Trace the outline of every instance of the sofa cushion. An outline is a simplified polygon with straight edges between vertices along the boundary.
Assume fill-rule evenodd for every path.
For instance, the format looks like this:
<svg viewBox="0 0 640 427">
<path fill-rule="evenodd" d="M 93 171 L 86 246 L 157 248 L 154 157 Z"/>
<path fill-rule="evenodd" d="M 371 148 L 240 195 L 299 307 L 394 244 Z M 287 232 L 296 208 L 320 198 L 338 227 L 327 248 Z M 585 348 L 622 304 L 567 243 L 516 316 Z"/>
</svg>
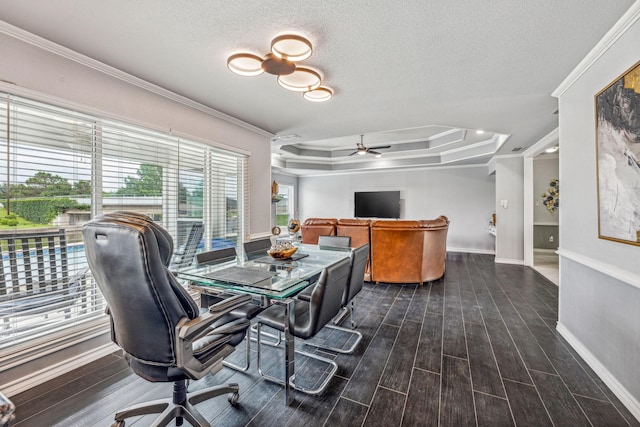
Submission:
<svg viewBox="0 0 640 427">
<path fill-rule="evenodd" d="M 304 222 L 301 228 L 302 243 L 307 244 L 317 244 L 320 235 L 325 235 L 332 236 L 336 235 L 336 231 L 337 219 L 333 218 L 307 218 Z"/>
</svg>

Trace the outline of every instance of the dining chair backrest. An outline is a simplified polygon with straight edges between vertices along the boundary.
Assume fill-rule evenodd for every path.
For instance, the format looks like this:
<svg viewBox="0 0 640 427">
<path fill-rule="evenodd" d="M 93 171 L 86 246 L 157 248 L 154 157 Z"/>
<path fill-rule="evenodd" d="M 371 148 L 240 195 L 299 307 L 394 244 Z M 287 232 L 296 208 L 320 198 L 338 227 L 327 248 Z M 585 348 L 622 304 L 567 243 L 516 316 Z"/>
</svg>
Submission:
<svg viewBox="0 0 640 427">
<path fill-rule="evenodd" d="M 368 255 L 369 255 L 369 245 L 365 244 L 352 251 L 351 258 L 351 269 L 349 281 L 346 289 L 343 295 L 342 305 L 345 306 L 361 291 L 364 283 L 364 275 L 366 267 Z"/>
<path fill-rule="evenodd" d="M 235 247 L 226 247 L 228 248 L 217 249 L 209 251 L 196 254 L 196 262 L 198 265 L 207 264 L 217 264 L 234 260 L 237 255 Z"/>
<path fill-rule="evenodd" d="M 350 248 L 351 244 L 351 236 L 336 236 L 320 235 L 318 241 L 318 246 L 321 248 Z"/>
<path fill-rule="evenodd" d="M 267 251 L 271 248 L 271 238 L 265 238 L 246 242 L 244 243 L 243 247 L 248 260 L 255 259 L 267 255 Z"/>
<path fill-rule="evenodd" d="M 305 339 L 315 335 L 338 314 L 342 307 L 342 297 L 346 288 L 349 277 L 351 262 L 351 258 L 344 258 L 323 269 L 318 281 L 314 287 L 309 303 L 309 320 L 301 330 L 296 326 L 295 335 Z"/>
</svg>

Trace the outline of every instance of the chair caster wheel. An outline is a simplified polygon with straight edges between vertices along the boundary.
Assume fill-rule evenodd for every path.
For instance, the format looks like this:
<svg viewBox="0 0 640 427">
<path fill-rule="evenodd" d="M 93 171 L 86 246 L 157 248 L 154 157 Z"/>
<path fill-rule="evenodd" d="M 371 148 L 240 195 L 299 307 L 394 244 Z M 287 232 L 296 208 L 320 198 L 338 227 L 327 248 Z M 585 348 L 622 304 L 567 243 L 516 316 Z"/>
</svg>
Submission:
<svg viewBox="0 0 640 427">
<path fill-rule="evenodd" d="M 233 406 L 236 406 L 239 399 L 239 393 L 236 391 L 237 392 L 229 393 L 228 398 L 229 403 Z"/>
<path fill-rule="evenodd" d="M 112 423 L 111 427 L 125 427 L 125 421 L 123 420 L 119 420 L 121 421 L 114 421 L 114 423 Z"/>
</svg>

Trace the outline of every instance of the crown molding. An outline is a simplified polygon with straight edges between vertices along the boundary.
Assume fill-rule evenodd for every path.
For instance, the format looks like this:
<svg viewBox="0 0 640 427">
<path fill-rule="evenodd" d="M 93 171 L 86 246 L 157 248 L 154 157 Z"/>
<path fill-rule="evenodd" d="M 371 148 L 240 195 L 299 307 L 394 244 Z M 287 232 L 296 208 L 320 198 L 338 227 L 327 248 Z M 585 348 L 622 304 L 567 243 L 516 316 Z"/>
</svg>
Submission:
<svg viewBox="0 0 640 427">
<path fill-rule="evenodd" d="M 552 96 L 558 98 L 564 94 L 600 57 L 634 24 L 640 19 L 640 1 L 636 1 L 629 9 L 605 35 L 587 55 L 552 93 Z"/>
<path fill-rule="evenodd" d="M 192 100 L 186 97 L 139 78 L 62 46 L 0 20 L 0 32 L 20 41 L 27 43 L 43 50 L 79 64 L 142 89 L 224 121 L 238 126 L 264 136 L 273 138 L 274 134 L 222 112 Z"/>
<path fill-rule="evenodd" d="M 550 132 L 523 152 L 522 155 L 524 158 L 534 157 L 544 152 L 545 149 L 552 145 L 559 144 L 559 128 L 557 127 Z"/>
</svg>

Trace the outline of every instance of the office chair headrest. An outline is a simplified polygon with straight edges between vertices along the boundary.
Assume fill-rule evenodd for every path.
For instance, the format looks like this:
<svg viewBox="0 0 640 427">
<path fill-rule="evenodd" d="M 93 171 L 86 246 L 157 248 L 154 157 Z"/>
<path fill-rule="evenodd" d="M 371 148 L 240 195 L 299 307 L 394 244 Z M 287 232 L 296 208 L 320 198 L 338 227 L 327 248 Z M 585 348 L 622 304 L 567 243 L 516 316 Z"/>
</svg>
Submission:
<svg viewBox="0 0 640 427">
<path fill-rule="evenodd" d="M 127 211 L 114 211 L 116 212 L 107 213 L 96 219 L 103 218 L 115 218 L 125 222 L 142 225 L 148 225 L 152 230 L 155 235 L 158 242 L 158 248 L 162 259 L 165 266 L 169 266 L 173 255 L 173 240 L 170 234 L 163 228 L 156 223 L 153 219 L 146 215 L 135 212 Z"/>
</svg>

